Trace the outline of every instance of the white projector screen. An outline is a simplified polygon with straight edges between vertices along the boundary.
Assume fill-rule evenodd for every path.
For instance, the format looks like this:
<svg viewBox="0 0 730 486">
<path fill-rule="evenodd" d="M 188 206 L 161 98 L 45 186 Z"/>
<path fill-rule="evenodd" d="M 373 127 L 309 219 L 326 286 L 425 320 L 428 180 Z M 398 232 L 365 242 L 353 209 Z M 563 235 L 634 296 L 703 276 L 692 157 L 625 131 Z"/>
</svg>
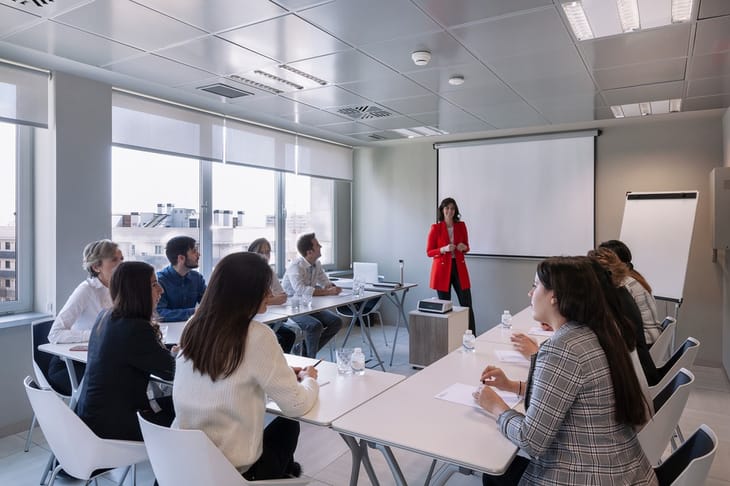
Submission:
<svg viewBox="0 0 730 486">
<path fill-rule="evenodd" d="M 452 196 L 457 202 L 463 219 L 469 230 L 470 255 L 524 257 L 543 257 L 557 255 L 583 255 L 594 246 L 594 131 L 564 134 L 559 138 L 522 138 L 491 140 L 461 144 L 438 144 L 438 200 Z"/>
</svg>

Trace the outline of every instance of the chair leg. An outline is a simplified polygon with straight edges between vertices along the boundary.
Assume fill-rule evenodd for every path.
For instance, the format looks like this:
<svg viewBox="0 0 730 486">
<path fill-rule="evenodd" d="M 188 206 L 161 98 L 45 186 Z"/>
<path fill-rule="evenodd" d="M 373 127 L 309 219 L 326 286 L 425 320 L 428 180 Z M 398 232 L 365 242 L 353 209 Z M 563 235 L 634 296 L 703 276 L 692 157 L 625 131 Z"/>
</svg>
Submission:
<svg viewBox="0 0 730 486">
<path fill-rule="evenodd" d="M 49 481 L 48 486 L 52 486 L 53 485 L 58 474 L 62 468 L 60 464 L 54 468 Z"/>
<path fill-rule="evenodd" d="M 46 479 L 48 476 L 53 470 L 55 466 L 55 455 L 52 453 L 50 453 L 48 462 L 47 463 L 44 469 L 42 477 L 39 484 L 43 486 L 46 482 Z"/>
<path fill-rule="evenodd" d="M 377 311 L 372 314 L 377 314 L 379 319 L 378 319 L 381 326 L 381 328 L 384 338 L 385 346 L 388 347 L 388 342 L 386 332 L 384 327 L 384 323 L 382 318 L 382 314 L 378 311 Z"/>
<path fill-rule="evenodd" d="M 25 445 L 24 452 L 28 452 L 31 445 L 32 439 L 32 434 L 36 424 L 37 419 L 36 418 L 35 414 L 34 413 L 32 420 L 30 428 L 28 432 Z"/>
<path fill-rule="evenodd" d="M 133 469 L 133 479 L 136 474 L 136 470 L 134 469 L 137 465 L 133 465 L 131 466 L 127 466 L 124 471 L 121 478 L 117 484 L 118 486 L 122 486 L 131 468 Z M 133 483 L 134 485 L 134 480 Z"/>
</svg>

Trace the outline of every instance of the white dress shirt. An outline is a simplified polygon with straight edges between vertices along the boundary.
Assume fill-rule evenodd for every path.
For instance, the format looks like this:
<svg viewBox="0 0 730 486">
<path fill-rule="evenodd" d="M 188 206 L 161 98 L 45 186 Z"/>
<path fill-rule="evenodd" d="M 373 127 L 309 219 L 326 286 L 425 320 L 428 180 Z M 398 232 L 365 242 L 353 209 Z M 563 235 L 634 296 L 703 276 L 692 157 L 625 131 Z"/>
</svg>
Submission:
<svg viewBox="0 0 730 486">
<path fill-rule="evenodd" d="M 88 342 L 90 333 L 98 315 L 102 311 L 112 307 L 112 302 L 108 288 L 101 283 L 97 277 L 87 279 L 79 284 L 66 302 L 54 321 L 48 336 L 49 341 L 54 344 L 61 343 Z"/>
<path fill-rule="evenodd" d="M 289 295 L 301 295 L 305 287 L 309 286 L 317 288 L 326 288 L 333 285 L 325 273 L 321 264 L 318 259 L 314 264 L 310 264 L 304 257 L 300 256 L 288 266 L 283 279 L 283 289 Z"/>
</svg>

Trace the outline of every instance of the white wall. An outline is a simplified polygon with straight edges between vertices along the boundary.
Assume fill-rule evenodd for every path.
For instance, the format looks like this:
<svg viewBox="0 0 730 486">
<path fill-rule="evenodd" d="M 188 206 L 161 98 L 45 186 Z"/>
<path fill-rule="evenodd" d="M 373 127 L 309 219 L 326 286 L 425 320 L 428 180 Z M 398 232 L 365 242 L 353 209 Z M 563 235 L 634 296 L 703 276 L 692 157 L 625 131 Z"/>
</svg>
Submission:
<svg viewBox="0 0 730 486">
<path fill-rule="evenodd" d="M 721 292 L 721 270 L 710 261 L 709 204 L 707 194 L 711 167 L 722 165 L 722 139 L 721 120 L 716 112 L 702 116 L 665 118 L 623 124 L 607 123 L 596 143 L 596 242 L 618 237 L 626 191 L 697 189 L 701 193 L 688 269 L 684 303 L 680 312 L 679 338 L 690 334 L 702 340 L 703 348 L 698 363 L 720 366 L 721 360 L 723 307 Z M 353 195 L 353 256 L 354 260 L 377 261 L 383 266 L 386 277 L 397 277 L 397 258 L 406 259 L 406 280 L 418 282 L 419 286 L 406 303 L 412 308 L 418 299 L 436 294 L 428 286 L 430 262 L 425 253 L 426 237 L 429 226 L 435 219 L 436 197 L 436 153 L 430 141 L 413 141 L 380 148 L 356 149 Z M 527 295 L 534 274 L 535 262 L 504 259 L 470 258 L 467 263 L 470 271 L 477 329 L 481 332 L 497 323 L 503 309 L 519 310 L 530 304 Z M 463 215 L 467 224 L 479 215 Z M 386 318 L 395 318 L 390 312 Z"/>
<path fill-rule="evenodd" d="M 723 313 L 724 317 L 723 322 L 723 337 L 722 342 L 723 350 L 722 361 L 726 374 L 730 377 L 730 252 L 726 251 L 719 251 L 718 259 L 723 266 Z M 725 111 L 722 121 L 724 167 L 730 167 L 730 109 Z M 722 215 L 727 218 L 727 214 Z"/>
</svg>

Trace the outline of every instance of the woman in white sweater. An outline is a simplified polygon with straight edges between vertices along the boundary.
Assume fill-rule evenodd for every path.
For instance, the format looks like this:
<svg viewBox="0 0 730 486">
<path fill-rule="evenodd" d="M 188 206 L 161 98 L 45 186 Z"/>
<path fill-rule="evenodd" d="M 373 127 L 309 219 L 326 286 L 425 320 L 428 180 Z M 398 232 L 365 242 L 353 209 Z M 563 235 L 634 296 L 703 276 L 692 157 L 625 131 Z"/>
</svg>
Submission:
<svg viewBox="0 0 730 486">
<path fill-rule="evenodd" d="M 300 475 L 301 469 L 293 457 L 299 434 L 299 422 L 279 417 L 264 428 L 266 397 L 276 402 L 284 415 L 292 417 L 303 415 L 311 409 L 318 397 L 317 370 L 311 366 L 303 369 L 289 367 L 273 332 L 269 327 L 252 319 L 258 313 L 265 312 L 270 286 L 271 272 L 266 262 L 256 254 L 246 252 L 227 255 L 216 266 L 199 307 L 182 334 L 173 388 L 173 398 L 176 417 L 172 427 L 203 430 L 237 469 L 249 480 L 274 479 Z"/>
</svg>

